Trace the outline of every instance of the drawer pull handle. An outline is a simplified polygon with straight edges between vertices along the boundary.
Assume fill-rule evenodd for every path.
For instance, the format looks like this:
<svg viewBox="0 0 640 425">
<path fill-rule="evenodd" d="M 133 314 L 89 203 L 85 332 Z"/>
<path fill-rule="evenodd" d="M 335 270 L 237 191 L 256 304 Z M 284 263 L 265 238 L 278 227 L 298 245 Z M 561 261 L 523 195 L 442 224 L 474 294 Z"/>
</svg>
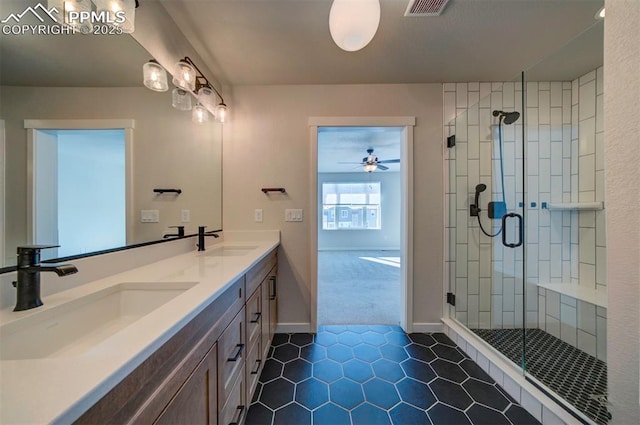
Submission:
<svg viewBox="0 0 640 425">
<path fill-rule="evenodd" d="M 242 353 L 244 346 L 244 344 L 237 344 L 236 346 L 238 349 L 237 353 L 233 356 L 228 358 L 228 361 L 230 361 L 234 362 L 238 360 Z"/>
<path fill-rule="evenodd" d="M 237 406 L 237 411 L 238 411 L 236 420 L 228 424 L 231 425 L 238 425 L 240 422 L 242 415 L 244 411 L 245 407 L 244 405 L 241 405 Z"/>
<path fill-rule="evenodd" d="M 258 374 L 258 372 L 260 368 L 261 363 L 261 359 L 257 359 L 256 362 L 257 365 L 255 370 L 250 372 L 253 376 L 254 375 Z"/>
<path fill-rule="evenodd" d="M 270 290 L 269 299 L 271 300 L 275 300 L 277 296 L 277 292 L 276 285 L 277 284 L 275 276 L 271 276 L 269 279 L 270 284 Z"/>
<path fill-rule="evenodd" d="M 250 321 L 250 323 L 258 323 L 261 316 L 261 312 L 257 312 L 259 313 L 255 313 L 255 319 Z"/>
</svg>

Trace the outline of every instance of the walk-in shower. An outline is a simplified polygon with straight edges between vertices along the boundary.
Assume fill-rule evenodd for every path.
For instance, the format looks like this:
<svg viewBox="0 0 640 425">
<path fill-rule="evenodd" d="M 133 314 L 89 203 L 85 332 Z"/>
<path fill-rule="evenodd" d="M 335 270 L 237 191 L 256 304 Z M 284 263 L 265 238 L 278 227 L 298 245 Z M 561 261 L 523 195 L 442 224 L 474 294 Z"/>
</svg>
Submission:
<svg viewBox="0 0 640 425">
<path fill-rule="evenodd" d="M 606 240 L 604 200 L 604 154 L 602 46 L 588 46 L 591 60 L 574 60 L 577 48 L 585 49 L 578 39 L 514 80 L 505 82 L 445 84 L 443 105 L 453 119 L 445 123 L 445 137 L 455 135 L 456 145 L 445 151 L 446 185 L 446 272 L 450 297 L 449 316 L 482 339 L 487 347 L 520 367 L 526 379 L 557 400 L 578 420 L 588 423 L 606 424 L 610 418 L 606 408 L 607 387 L 606 318 Z M 583 33 L 584 37 L 592 40 L 602 33 L 602 22 Z"/>
</svg>

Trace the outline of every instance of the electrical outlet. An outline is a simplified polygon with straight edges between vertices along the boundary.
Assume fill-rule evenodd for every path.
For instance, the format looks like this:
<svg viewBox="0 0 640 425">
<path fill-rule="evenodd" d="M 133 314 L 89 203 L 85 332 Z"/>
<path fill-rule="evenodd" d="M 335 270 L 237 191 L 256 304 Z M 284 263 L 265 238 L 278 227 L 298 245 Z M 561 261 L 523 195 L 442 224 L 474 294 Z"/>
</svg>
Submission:
<svg viewBox="0 0 640 425">
<path fill-rule="evenodd" d="M 160 219 L 159 214 L 159 210 L 141 210 L 141 214 L 140 221 L 143 223 L 155 223 L 159 222 Z"/>
<path fill-rule="evenodd" d="M 254 221 L 257 222 L 263 222 L 263 210 L 261 209 L 255 209 L 254 212 Z"/>
<path fill-rule="evenodd" d="M 303 210 L 301 209 L 286 209 L 285 212 L 285 221 L 288 222 L 302 222 L 303 220 Z"/>
<path fill-rule="evenodd" d="M 190 210 L 186 209 L 183 209 L 181 212 L 181 221 L 182 223 L 186 223 L 190 222 Z"/>
</svg>

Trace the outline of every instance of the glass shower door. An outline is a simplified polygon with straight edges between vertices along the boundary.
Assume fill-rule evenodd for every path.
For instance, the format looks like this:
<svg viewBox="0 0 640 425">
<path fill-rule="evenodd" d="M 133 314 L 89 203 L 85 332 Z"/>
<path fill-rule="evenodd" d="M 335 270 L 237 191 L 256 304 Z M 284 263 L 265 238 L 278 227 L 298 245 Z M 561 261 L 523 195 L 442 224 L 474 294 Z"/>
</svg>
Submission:
<svg viewBox="0 0 640 425">
<path fill-rule="evenodd" d="M 445 156 L 449 183 L 447 194 L 447 233 L 448 237 L 447 268 L 451 293 L 455 295 L 455 306 L 450 306 L 450 315 L 481 337 L 518 365 L 523 364 L 524 290 L 523 281 L 524 260 L 523 172 L 523 157 L 522 81 L 518 79 L 502 83 L 466 83 L 445 86 L 445 112 L 456 116 L 445 128 L 446 135 L 455 135 L 455 145 L 447 149 Z"/>
</svg>

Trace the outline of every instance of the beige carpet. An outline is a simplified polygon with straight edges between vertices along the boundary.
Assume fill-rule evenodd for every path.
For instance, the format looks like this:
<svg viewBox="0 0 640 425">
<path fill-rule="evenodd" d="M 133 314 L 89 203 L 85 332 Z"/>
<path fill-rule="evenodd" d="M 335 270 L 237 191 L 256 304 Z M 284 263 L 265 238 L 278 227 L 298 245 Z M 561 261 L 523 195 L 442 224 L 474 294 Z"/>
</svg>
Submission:
<svg viewBox="0 0 640 425">
<path fill-rule="evenodd" d="M 401 312 L 400 305 L 400 251 L 319 251 L 318 256 L 318 325 L 343 324 L 399 324 Z"/>
</svg>

